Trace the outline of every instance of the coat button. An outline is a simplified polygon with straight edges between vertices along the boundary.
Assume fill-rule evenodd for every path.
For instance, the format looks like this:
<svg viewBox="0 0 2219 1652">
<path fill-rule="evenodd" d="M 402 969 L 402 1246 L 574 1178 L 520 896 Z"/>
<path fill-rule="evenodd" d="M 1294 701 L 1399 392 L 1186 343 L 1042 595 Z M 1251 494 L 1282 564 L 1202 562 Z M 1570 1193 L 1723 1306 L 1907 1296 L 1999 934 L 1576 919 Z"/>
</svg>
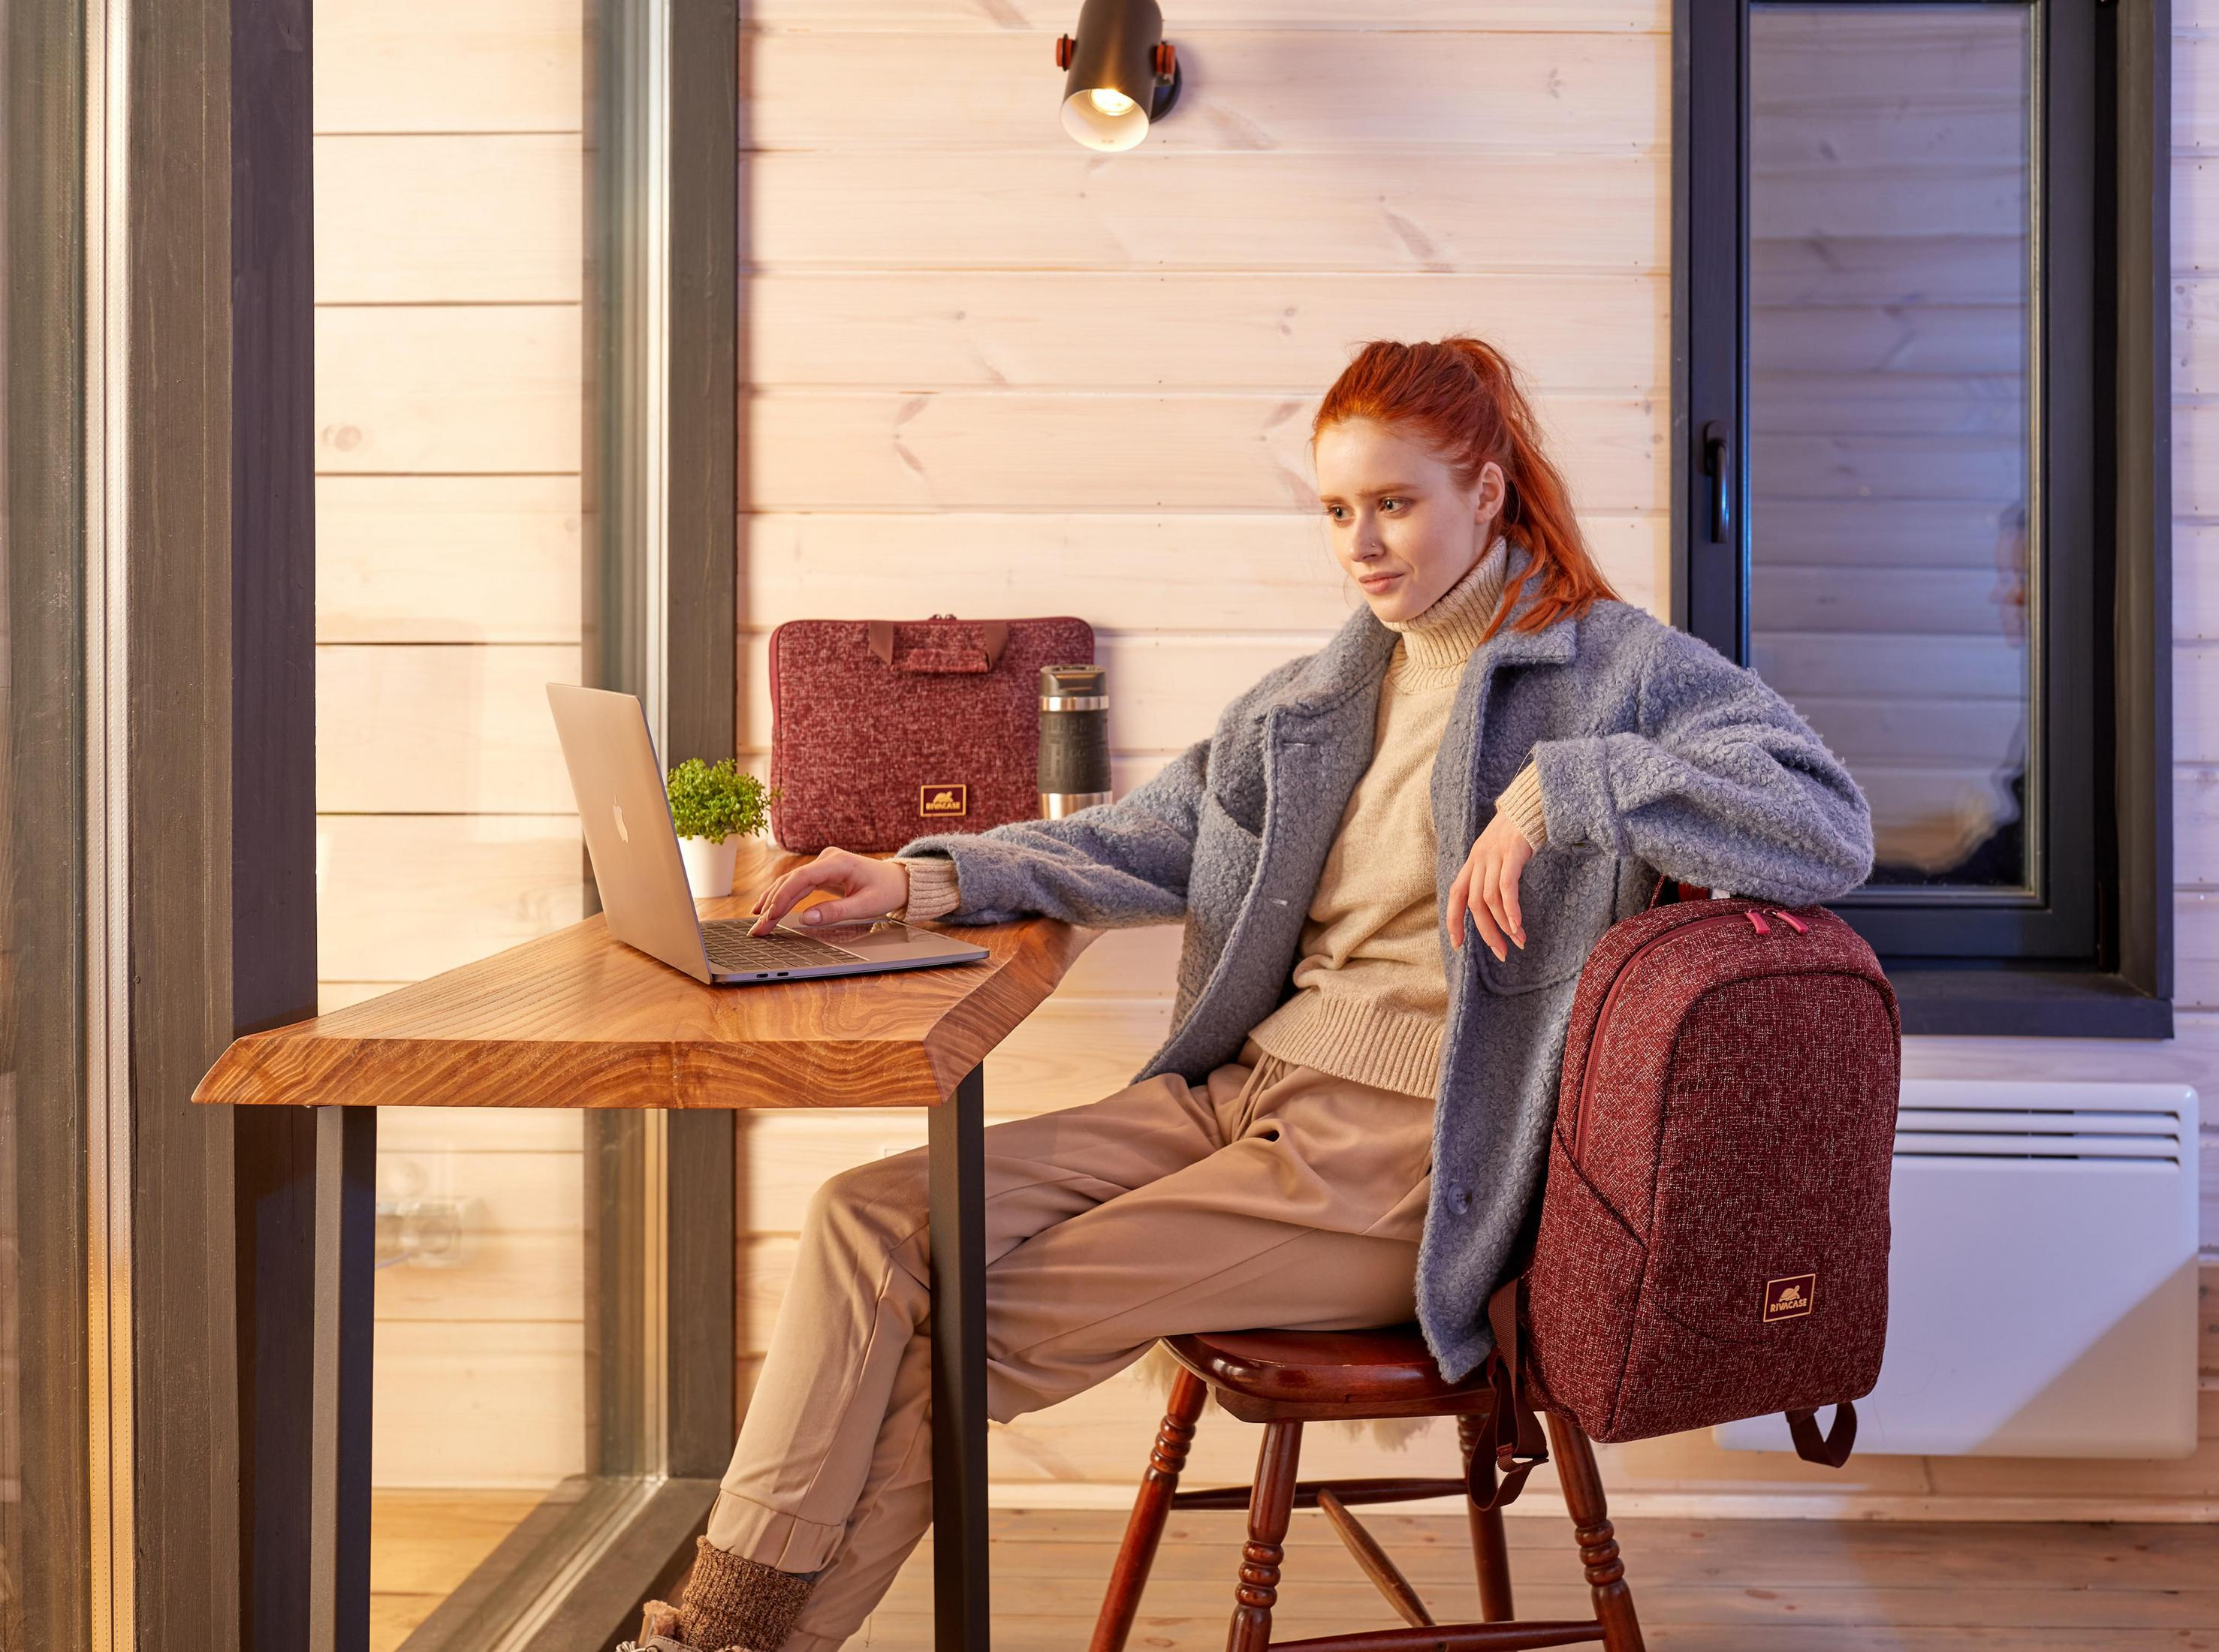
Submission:
<svg viewBox="0 0 2219 1652">
<path fill-rule="evenodd" d="M 1460 1184 L 1451 1185 L 1450 1192 L 1450 1201 L 1452 1208 L 1458 1214 L 1467 1212 L 1470 1204 L 1470 1193 L 1469 1189 Z"/>
</svg>

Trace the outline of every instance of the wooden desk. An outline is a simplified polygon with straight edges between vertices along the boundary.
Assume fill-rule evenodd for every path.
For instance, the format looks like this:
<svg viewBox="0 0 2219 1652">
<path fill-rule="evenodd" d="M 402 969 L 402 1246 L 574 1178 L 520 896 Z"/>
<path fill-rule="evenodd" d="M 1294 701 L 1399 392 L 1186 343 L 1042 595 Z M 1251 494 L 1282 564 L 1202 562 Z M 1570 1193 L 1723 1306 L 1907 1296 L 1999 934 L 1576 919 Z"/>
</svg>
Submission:
<svg viewBox="0 0 2219 1652">
<path fill-rule="evenodd" d="M 986 1551 L 982 1059 L 1053 991 L 1097 932 L 1042 918 L 960 930 L 991 952 L 981 962 L 854 977 L 710 988 L 611 939 L 599 916 L 345 1009 L 236 1040 L 196 1088 L 196 1102 L 320 1107 L 319 1137 L 355 1170 L 321 1176 L 319 1228 L 349 1220 L 335 1208 L 351 1187 L 361 1207 L 373 1137 L 359 1128 L 345 1145 L 338 1133 L 378 1106 L 662 1109 L 923 1105 L 929 1116 L 936 1647 L 979 1652 L 990 1644 Z M 345 1512 L 368 1506 L 369 1246 L 336 1243 L 318 1292 L 316 1415 L 326 1436 L 350 1432 L 333 1419 L 351 1414 L 363 1439 L 328 1438 L 334 1467 L 323 1536 L 334 1546 L 367 1537 L 366 1524 Z M 733 897 L 699 904 L 704 916 L 747 917 L 755 893 L 782 871 L 811 859 L 753 840 L 743 846 Z"/>
</svg>

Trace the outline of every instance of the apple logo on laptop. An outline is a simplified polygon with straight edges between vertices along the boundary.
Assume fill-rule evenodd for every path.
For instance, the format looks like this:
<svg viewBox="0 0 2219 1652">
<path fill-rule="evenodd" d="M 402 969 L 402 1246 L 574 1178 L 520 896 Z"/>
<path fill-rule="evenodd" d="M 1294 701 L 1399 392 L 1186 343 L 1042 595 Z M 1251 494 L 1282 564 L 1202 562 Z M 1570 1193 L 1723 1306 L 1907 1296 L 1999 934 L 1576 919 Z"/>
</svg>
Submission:
<svg viewBox="0 0 2219 1652">
<path fill-rule="evenodd" d="M 621 841 L 629 843 L 629 834 L 624 818 L 620 804 L 612 804 L 612 808 L 616 827 Z"/>
</svg>

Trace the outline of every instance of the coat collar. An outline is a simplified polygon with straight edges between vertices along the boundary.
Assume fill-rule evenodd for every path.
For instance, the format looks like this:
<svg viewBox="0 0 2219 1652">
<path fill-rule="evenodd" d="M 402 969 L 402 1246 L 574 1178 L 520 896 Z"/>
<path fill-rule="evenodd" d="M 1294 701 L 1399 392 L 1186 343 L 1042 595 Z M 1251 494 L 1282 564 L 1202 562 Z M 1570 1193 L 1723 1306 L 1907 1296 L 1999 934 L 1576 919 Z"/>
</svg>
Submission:
<svg viewBox="0 0 2219 1652">
<path fill-rule="evenodd" d="M 1298 677 L 1280 705 L 1296 717 L 1324 714 L 1382 679 L 1400 634 L 1378 620 L 1367 604 L 1357 610 Z M 1567 617 L 1537 631 L 1518 631 L 1514 624 L 1538 599 L 1538 580 L 1520 587 L 1511 611 L 1494 636 L 1474 649 L 1458 693 L 1469 692 L 1471 679 L 1482 679 L 1503 664 L 1569 663 L 1576 655 L 1576 627 Z M 1505 580 L 1514 584 L 1532 562 L 1531 550 L 1514 542 L 1509 546 Z"/>
</svg>

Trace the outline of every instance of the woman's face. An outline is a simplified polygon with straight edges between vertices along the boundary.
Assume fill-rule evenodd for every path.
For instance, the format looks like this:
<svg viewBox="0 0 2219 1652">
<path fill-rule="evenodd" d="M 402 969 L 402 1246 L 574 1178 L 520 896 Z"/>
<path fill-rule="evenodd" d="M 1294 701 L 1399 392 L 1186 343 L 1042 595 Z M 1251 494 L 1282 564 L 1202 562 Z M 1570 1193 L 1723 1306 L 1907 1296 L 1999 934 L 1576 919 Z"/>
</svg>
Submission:
<svg viewBox="0 0 2219 1652">
<path fill-rule="evenodd" d="M 1400 621 L 1418 616 L 1474 566 L 1492 543 L 1507 485 L 1499 465 L 1489 460 L 1470 489 L 1458 488 L 1448 466 L 1423 444 L 1372 419 L 1342 419 L 1320 431 L 1312 449 L 1320 498 L 1333 554 L 1380 619 Z"/>
</svg>

